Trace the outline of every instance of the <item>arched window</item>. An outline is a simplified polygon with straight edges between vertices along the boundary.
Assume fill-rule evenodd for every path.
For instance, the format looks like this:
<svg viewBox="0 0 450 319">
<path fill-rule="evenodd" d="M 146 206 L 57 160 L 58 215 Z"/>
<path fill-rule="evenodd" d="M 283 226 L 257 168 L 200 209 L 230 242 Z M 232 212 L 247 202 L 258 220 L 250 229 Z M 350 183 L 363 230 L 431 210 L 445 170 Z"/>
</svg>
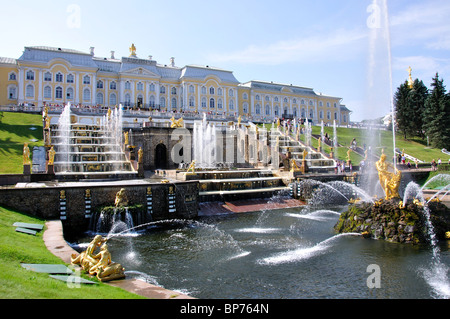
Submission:
<svg viewBox="0 0 450 319">
<path fill-rule="evenodd" d="M 149 99 L 149 103 L 150 107 L 155 107 L 156 102 L 155 97 L 154 95 L 151 95 Z"/>
<path fill-rule="evenodd" d="M 234 110 L 234 101 L 235 100 L 231 99 L 229 101 L 229 108 L 230 110 Z"/>
<path fill-rule="evenodd" d="M 49 99 L 51 99 L 52 95 L 52 90 L 50 86 L 45 86 L 44 89 L 44 98 Z"/>
<path fill-rule="evenodd" d="M 83 84 L 90 84 L 90 76 L 87 75 L 83 77 Z"/>
<path fill-rule="evenodd" d="M 99 89 L 103 89 L 103 81 L 99 80 L 98 82 L 97 80 L 97 88 Z"/>
<path fill-rule="evenodd" d="M 218 95 L 221 96 L 222 96 L 223 93 L 222 88 L 218 88 L 217 92 L 218 90 Z"/>
<path fill-rule="evenodd" d="M 256 95 L 255 98 L 258 102 L 260 100 L 260 96 L 258 95 Z"/>
<path fill-rule="evenodd" d="M 34 72 L 30 70 L 28 72 L 27 70 L 26 76 L 26 80 L 32 80 L 33 82 L 34 78 Z"/>
<path fill-rule="evenodd" d="M 248 113 L 248 103 L 244 103 L 243 106 L 243 113 Z"/>
<path fill-rule="evenodd" d="M 8 98 L 11 99 L 16 99 L 17 97 L 17 89 L 15 85 L 11 85 L 13 86 L 9 86 L 8 91 Z"/>
<path fill-rule="evenodd" d="M 309 114 L 309 118 L 312 119 L 314 118 L 314 113 L 313 109 L 310 109 Z"/>
<path fill-rule="evenodd" d="M 125 84 L 125 88 L 126 90 L 130 90 L 131 88 L 131 83 L 128 81 L 126 81 Z"/>
<path fill-rule="evenodd" d="M 57 82 L 61 82 L 62 84 L 63 80 L 63 74 L 60 72 L 58 72 L 55 77 L 55 81 Z"/>
<path fill-rule="evenodd" d="M 127 107 L 131 106 L 131 98 L 130 94 L 126 93 L 128 94 L 125 94 L 125 106 Z"/>
<path fill-rule="evenodd" d="M 214 98 L 211 98 L 209 103 L 210 107 L 210 108 L 214 108 L 215 106 L 215 102 Z"/>
<path fill-rule="evenodd" d="M 204 86 L 202 86 L 201 90 L 201 94 L 206 94 L 206 87 Z"/>
<path fill-rule="evenodd" d="M 160 94 L 165 94 L 166 93 L 165 86 L 160 86 Z"/>
<path fill-rule="evenodd" d="M 189 88 L 189 93 L 194 93 L 195 91 L 195 89 L 193 85 L 190 85 Z"/>
<path fill-rule="evenodd" d="M 172 109 L 176 109 L 177 107 L 177 99 L 176 98 L 172 98 L 172 100 L 170 101 L 172 101 L 171 105 Z"/>
<path fill-rule="evenodd" d="M 228 93 L 230 94 L 227 94 L 231 97 L 235 96 L 234 95 L 234 90 L 233 89 L 229 89 Z"/>
<path fill-rule="evenodd" d="M 297 117 L 297 109 L 295 106 L 293 109 L 293 116 L 296 117 Z"/>
<path fill-rule="evenodd" d="M 66 78 L 66 82 L 69 83 L 74 83 L 74 78 L 73 74 L 68 74 Z"/>
<path fill-rule="evenodd" d="M 149 91 L 151 92 L 155 92 L 155 84 L 153 83 L 151 83 L 149 87 Z"/>
<path fill-rule="evenodd" d="M 16 78 L 16 74 L 13 72 L 9 74 L 9 80 L 11 81 L 15 81 L 17 77 Z"/>
<path fill-rule="evenodd" d="M 214 95 L 215 93 L 215 88 L 214 87 L 210 87 L 209 91 L 210 95 Z"/>
<path fill-rule="evenodd" d="M 323 119 L 323 112 L 321 109 L 319 112 L 319 118 L 322 119 Z"/>
<path fill-rule="evenodd" d="M 190 107 L 194 107 L 195 105 L 195 100 L 193 96 L 190 96 L 189 99 L 189 105 Z"/>
<path fill-rule="evenodd" d="M 111 93 L 109 97 L 109 105 L 113 106 L 117 104 L 117 98 L 115 93 Z"/>
<path fill-rule="evenodd" d="M 144 86 L 142 82 L 138 82 L 137 85 L 137 90 L 139 91 L 143 91 L 144 90 Z"/>
<path fill-rule="evenodd" d="M 62 87 L 58 86 L 57 88 L 56 86 L 55 93 L 55 98 L 58 99 L 62 99 L 63 97 L 63 91 Z"/>
<path fill-rule="evenodd" d="M 98 104 L 102 105 L 103 103 L 103 94 L 104 93 L 98 92 L 96 96 L 96 104 Z"/>
<path fill-rule="evenodd" d="M 248 98 L 248 94 L 246 93 L 243 94 L 243 99 L 247 100 Z"/>
<path fill-rule="evenodd" d="M 270 115 L 270 106 L 267 104 L 265 107 L 265 113 L 266 115 Z"/>
<path fill-rule="evenodd" d="M 44 81 L 52 81 L 52 73 L 48 72 L 47 71 L 44 75 Z"/>
<path fill-rule="evenodd" d="M 116 82 L 115 81 L 111 81 L 113 82 L 110 82 L 110 89 L 112 90 L 116 90 L 117 86 Z"/>
<path fill-rule="evenodd" d="M 255 108 L 255 112 L 257 115 L 261 114 L 261 107 L 258 103 Z"/>
<path fill-rule="evenodd" d="M 274 113 L 275 116 L 278 116 L 279 114 L 279 107 L 277 106 L 275 106 Z"/>
<path fill-rule="evenodd" d="M 27 85 L 26 88 L 26 97 L 34 97 L 34 86 L 30 84 L 31 85 Z"/>
<path fill-rule="evenodd" d="M 218 99 L 218 109 L 222 109 L 223 108 L 223 104 L 222 99 Z"/>
<path fill-rule="evenodd" d="M 90 101 L 91 99 L 91 94 L 89 89 L 87 88 L 86 87 L 83 91 L 83 100 L 86 101 Z"/>
<path fill-rule="evenodd" d="M 327 111 L 327 119 L 330 120 L 331 118 L 331 112 L 329 111 Z"/>
<path fill-rule="evenodd" d="M 74 95 L 74 92 L 73 88 L 69 87 L 70 88 L 67 88 L 66 92 L 67 100 L 72 100 Z"/>
</svg>

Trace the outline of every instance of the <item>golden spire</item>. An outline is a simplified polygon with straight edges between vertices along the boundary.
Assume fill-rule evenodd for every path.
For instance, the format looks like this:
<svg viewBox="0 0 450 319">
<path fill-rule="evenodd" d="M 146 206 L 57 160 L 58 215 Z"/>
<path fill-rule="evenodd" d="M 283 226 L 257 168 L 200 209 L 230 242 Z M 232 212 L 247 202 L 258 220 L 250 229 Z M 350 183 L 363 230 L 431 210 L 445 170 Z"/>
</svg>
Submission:
<svg viewBox="0 0 450 319">
<path fill-rule="evenodd" d="M 412 69 L 409 65 L 409 68 L 407 70 L 409 74 L 408 82 L 408 86 L 411 90 L 413 88 L 414 80 L 413 82 L 412 75 Z"/>
<path fill-rule="evenodd" d="M 129 47 L 130 53 L 130 57 L 137 57 L 136 54 L 136 48 L 133 42 L 130 48 Z"/>
</svg>

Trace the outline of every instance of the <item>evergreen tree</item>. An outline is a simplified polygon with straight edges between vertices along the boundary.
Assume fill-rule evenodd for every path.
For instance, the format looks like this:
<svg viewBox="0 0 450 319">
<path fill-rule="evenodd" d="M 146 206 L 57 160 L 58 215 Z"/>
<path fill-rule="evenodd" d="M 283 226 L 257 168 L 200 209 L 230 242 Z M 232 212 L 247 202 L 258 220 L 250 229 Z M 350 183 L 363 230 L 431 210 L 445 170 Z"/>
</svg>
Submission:
<svg viewBox="0 0 450 319">
<path fill-rule="evenodd" d="M 412 115 L 410 111 L 409 101 L 408 97 L 411 90 L 408 86 L 408 84 L 406 81 L 398 87 L 397 91 L 394 96 L 394 103 L 396 111 L 396 121 L 397 129 L 403 133 L 405 140 L 409 132 L 410 134 L 410 124 L 412 120 Z"/>
<path fill-rule="evenodd" d="M 409 125 L 409 133 L 414 136 L 418 136 L 424 139 L 425 135 L 423 129 L 423 116 L 425 109 L 425 103 L 427 99 L 428 95 L 428 88 L 424 85 L 423 81 L 416 79 L 414 82 L 412 91 L 411 89 L 408 96 L 408 102 L 410 115 L 408 116 L 410 120 Z"/>
<path fill-rule="evenodd" d="M 446 90 L 442 80 L 438 79 L 440 78 L 437 72 L 432 84 L 432 90 L 425 103 L 425 110 L 423 119 L 424 121 L 424 129 L 427 136 L 428 136 L 432 146 L 438 148 L 449 148 L 450 144 L 450 96 L 446 94 Z"/>
</svg>

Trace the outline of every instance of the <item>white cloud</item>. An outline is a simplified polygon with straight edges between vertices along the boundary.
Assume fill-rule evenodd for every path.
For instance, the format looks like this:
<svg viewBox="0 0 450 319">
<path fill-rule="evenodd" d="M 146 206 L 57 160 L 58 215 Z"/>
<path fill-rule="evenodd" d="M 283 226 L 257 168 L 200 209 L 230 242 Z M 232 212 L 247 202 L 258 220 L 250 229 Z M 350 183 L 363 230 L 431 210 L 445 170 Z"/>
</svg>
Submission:
<svg viewBox="0 0 450 319">
<path fill-rule="evenodd" d="M 354 30 L 345 30 L 341 29 L 326 35 L 322 34 L 289 40 L 283 40 L 265 45 L 250 45 L 246 48 L 235 52 L 216 53 L 210 54 L 209 59 L 220 62 L 232 62 L 271 65 L 277 65 L 292 62 L 304 62 L 308 63 L 325 59 L 333 61 L 347 60 L 354 56 L 362 46 L 357 43 L 367 36 L 367 30 L 362 31 Z"/>
</svg>

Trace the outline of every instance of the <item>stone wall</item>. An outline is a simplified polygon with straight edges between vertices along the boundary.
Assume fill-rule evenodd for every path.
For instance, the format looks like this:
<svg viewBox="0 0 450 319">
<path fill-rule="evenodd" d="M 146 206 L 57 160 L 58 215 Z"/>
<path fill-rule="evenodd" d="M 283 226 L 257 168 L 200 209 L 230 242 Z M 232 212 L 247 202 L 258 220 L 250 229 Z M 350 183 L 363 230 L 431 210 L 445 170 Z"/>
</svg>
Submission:
<svg viewBox="0 0 450 319">
<path fill-rule="evenodd" d="M 90 196 L 90 214 L 101 207 L 114 205 L 116 193 L 124 187 L 130 206 L 140 204 L 147 210 L 147 194 L 150 186 L 152 195 L 152 220 L 177 219 L 191 219 L 198 216 L 198 182 L 178 182 L 164 184 L 160 183 L 132 184 L 101 186 L 96 186 L 81 182 L 79 186 L 61 187 L 9 188 L 0 189 L 0 205 L 8 207 L 24 213 L 48 220 L 61 218 L 65 233 L 84 232 L 89 224 L 91 215 L 86 216 L 86 199 L 87 189 Z M 175 196 L 175 209 L 169 209 L 169 193 L 172 189 Z M 66 210 L 61 209 L 61 198 L 65 203 Z M 60 191 L 64 191 L 63 200 Z"/>
</svg>

